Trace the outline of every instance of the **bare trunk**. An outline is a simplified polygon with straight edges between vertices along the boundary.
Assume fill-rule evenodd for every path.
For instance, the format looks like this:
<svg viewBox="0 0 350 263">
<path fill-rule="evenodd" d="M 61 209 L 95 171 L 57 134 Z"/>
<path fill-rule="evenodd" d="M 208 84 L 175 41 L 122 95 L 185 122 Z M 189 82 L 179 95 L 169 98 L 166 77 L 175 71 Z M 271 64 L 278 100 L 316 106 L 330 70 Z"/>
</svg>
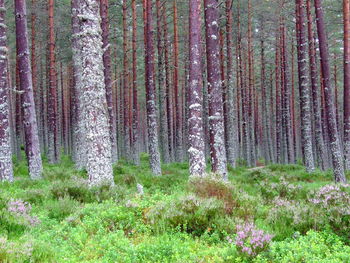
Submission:
<svg viewBox="0 0 350 263">
<path fill-rule="evenodd" d="M 161 176 L 161 165 L 159 148 L 158 141 L 158 131 L 157 114 L 155 93 L 154 70 L 154 52 L 152 18 L 152 0 L 144 0 L 144 6 L 145 10 L 144 15 L 145 45 L 145 49 L 146 89 L 146 98 L 147 118 L 148 140 L 150 159 L 150 164 L 152 172 L 156 176 Z"/>
<path fill-rule="evenodd" d="M 189 45 L 190 55 L 189 80 L 189 116 L 188 120 L 189 136 L 189 146 L 188 153 L 189 151 L 190 174 L 192 176 L 204 176 L 206 167 L 205 152 L 205 141 L 203 129 L 203 93 L 202 95 L 203 86 L 201 59 L 201 0 L 190 0 L 189 22 L 190 32 Z"/>
<path fill-rule="evenodd" d="M 7 59 L 7 52 L 8 54 L 7 45 L 6 32 L 5 15 L 6 11 L 5 6 L 5 0 L 0 0 L 0 110 L 0 175 L 0 181 L 13 181 L 13 175 L 12 154 L 11 145 L 10 122 L 10 102 L 9 97 L 10 87 L 8 82 Z"/>
<path fill-rule="evenodd" d="M 80 36 L 77 40 L 78 44 L 81 48 L 79 53 L 81 60 L 82 71 L 79 88 L 83 112 L 82 117 L 85 125 L 87 158 L 86 167 L 89 178 L 89 182 L 90 186 L 106 184 L 114 184 L 113 179 L 110 138 L 107 106 L 106 93 L 104 78 L 103 65 L 102 32 L 100 24 L 100 9 L 98 1 L 94 0 L 80 0 L 78 8 L 78 17 L 80 20 Z"/>
<path fill-rule="evenodd" d="M 301 123 L 301 130 L 302 144 L 304 159 L 304 163 L 306 167 L 307 172 L 312 172 L 315 168 L 313 153 L 312 138 L 311 114 L 310 95 L 310 91 L 308 78 L 307 65 L 307 44 L 305 24 L 305 7 L 304 0 L 296 0 L 297 14 L 297 20 L 298 28 L 297 37 L 299 38 L 298 51 L 298 61 L 299 81 L 300 101 Z"/>
<path fill-rule="evenodd" d="M 205 17 L 206 39 L 207 65 L 208 91 L 209 103 L 209 122 L 210 144 L 211 151 L 212 171 L 221 175 L 225 179 L 227 179 L 227 163 L 224 136 L 224 129 L 222 92 L 222 88 L 220 76 L 219 40 L 219 23 L 218 25 L 219 13 L 218 0 L 204 0 Z"/>
<path fill-rule="evenodd" d="M 26 16 L 26 4 L 25 0 L 15 0 L 15 7 L 16 29 L 16 40 L 17 56 L 19 68 L 20 88 L 21 92 L 23 92 L 22 97 L 23 120 L 24 126 L 26 150 L 28 164 L 29 170 L 29 174 L 32 179 L 37 179 L 41 178 L 42 170 L 42 164 L 38 134 L 38 129 L 36 119 L 35 105 L 33 93 L 31 69 L 29 53 L 29 47 Z"/>
<path fill-rule="evenodd" d="M 108 0 L 100 0 L 100 11 L 101 17 L 102 37 L 103 45 L 102 47 L 104 52 L 103 55 L 104 73 L 106 92 L 106 97 L 108 109 L 109 117 L 110 136 L 112 155 L 112 163 L 116 162 L 118 159 L 117 149 L 116 132 L 117 134 L 116 127 L 116 123 L 114 110 L 113 105 L 112 79 L 111 64 L 111 55 L 109 39 L 109 22 L 108 9 L 109 5 Z"/>
<path fill-rule="evenodd" d="M 336 182 L 346 182 L 344 167 L 343 158 L 337 126 L 336 119 L 336 115 L 334 103 L 333 92 L 330 79 L 330 73 L 329 56 L 328 45 L 324 20 L 324 16 L 322 7 L 321 0 L 315 0 L 315 9 L 320 52 L 321 62 L 321 69 L 323 77 L 324 86 L 325 104 L 325 109 L 327 116 L 327 120 L 329 135 L 331 150 L 333 164 L 334 174 L 334 178 Z"/>
<path fill-rule="evenodd" d="M 344 145 L 345 167 L 346 170 L 350 170 L 350 38 L 350 4 L 349 0 L 343 0 L 344 30 Z"/>
</svg>

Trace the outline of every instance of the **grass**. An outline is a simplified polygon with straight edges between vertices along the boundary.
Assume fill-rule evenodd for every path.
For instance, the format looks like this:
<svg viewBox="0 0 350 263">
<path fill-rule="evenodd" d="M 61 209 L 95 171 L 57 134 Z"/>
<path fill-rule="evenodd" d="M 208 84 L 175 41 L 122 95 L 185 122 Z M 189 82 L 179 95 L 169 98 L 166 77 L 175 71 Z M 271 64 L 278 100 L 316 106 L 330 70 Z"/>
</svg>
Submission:
<svg viewBox="0 0 350 263">
<path fill-rule="evenodd" d="M 349 217 L 345 212 L 340 199 L 326 207 L 320 207 L 309 201 L 321 187 L 332 184 L 332 173 L 317 171 L 312 174 L 307 174 L 301 165 L 271 165 L 254 170 L 241 167 L 230 169 L 229 182 L 221 182 L 214 174 L 207 179 L 188 179 L 188 164 L 167 164 L 162 166 L 163 176 L 154 178 L 149 169 L 147 155 L 142 155 L 140 167 L 121 161 L 113 167 L 116 187 L 87 188 L 85 171 L 75 171 L 73 162 L 65 155 L 60 163 L 56 165 L 44 164 L 43 179 L 35 181 L 29 179 L 25 161 L 16 162 L 14 167 L 16 180 L 11 184 L 6 182 L 0 183 L 0 262 L 331 262 L 345 262 L 350 261 L 349 232 L 350 228 Z M 256 227 L 274 236 L 272 243 L 256 256 L 245 254 L 235 245 L 236 226 L 248 222 L 254 223 Z M 10 202 L 20 200 L 28 209 L 23 213 L 14 213 L 9 210 Z M 144 194 L 140 195 L 137 191 L 137 183 L 144 186 Z M 344 187 L 344 196 L 336 198 L 346 198 L 350 188 Z M 309 243 L 313 245 L 311 250 L 306 249 Z"/>
</svg>

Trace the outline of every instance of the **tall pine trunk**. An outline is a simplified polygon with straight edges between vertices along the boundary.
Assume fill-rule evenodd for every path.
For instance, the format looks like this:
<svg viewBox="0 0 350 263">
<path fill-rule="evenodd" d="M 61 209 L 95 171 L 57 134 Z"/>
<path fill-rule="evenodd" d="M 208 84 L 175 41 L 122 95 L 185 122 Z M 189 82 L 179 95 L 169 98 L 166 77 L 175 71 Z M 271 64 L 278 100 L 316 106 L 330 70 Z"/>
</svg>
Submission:
<svg viewBox="0 0 350 263">
<path fill-rule="evenodd" d="M 145 68 L 146 72 L 145 76 L 146 80 L 146 99 L 147 119 L 148 141 L 149 150 L 150 158 L 150 164 L 152 172 L 156 176 L 161 176 L 161 165 L 158 138 L 158 132 L 157 113 L 155 93 L 154 70 L 154 48 L 153 37 L 152 0 L 144 0 L 144 6 L 145 10 L 144 14 L 145 46 Z"/>
<path fill-rule="evenodd" d="M 107 106 L 103 67 L 102 31 L 100 24 L 100 8 L 97 0 L 80 0 L 77 8 L 80 25 L 80 36 L 77 40 L 78 44 L 81 48 L 79 53 L 82 70 L 79 88 L 83 112 L 82 116 L 85 125 L 86 139 L 86 147 L 87 157 L 86 168 L 89 178 L 89 182 L 90 186 L 106 184 L 114 184 L 113 179 L 110 138 Z"/>
<path fill-rule="evenodd" d="M 13 181 L 13 176 L 12 153 L 11 145 L 10 122 L 10 87 L 8 82 L 7 59 L 7 43 L 6 32 L 5 15 L 6 11 L 5 6 L 5 0 L 0 0 L 0 110 L 0 175 L 0 181 Z"/>
<path fill-rule="evenodd" d="M 111 64 L 111 55 L 109 39 L 109 20 L 108 11 L 109 5 L 108 0 L 100 0 L 100 5 L 101 23 L 102 31 L 103 51 L 104 51 L 103 55 L 104 73 L 106 92 L 106 96 L 109 116 L 110 136 L 112 155 L 112 163 L 116 162 L 118 158 L 117 151 L 117 147 L 116 132 L 117 134 L 115 116 L 113 104 L 112 79 Z"/>
<path fill-rule="evenodd" d="M 57 75 L 56 71 L 55 50 L 55 43 L 54 20 L 54 0 L 49 0 L 48 4 L 49 26 L 49 62 L 49 85 L 48 108 L 48 159 L 50 163 L 57 163 L 59 158 L 59 153 L 58 128 L 58 111 L 57 106 L 58 102 L 57 93 Z"/>
<path fill-rule="evenodd" d="M 132 107 L 133 105 L 132 113 L 133 111 L 132 122 L 132 140 L 133 138 L 132 146 L 132 150 L 133 160 L 134 164 L 139 165 L 140 161 L 139 156 L 139 135 L 140 137 L 139 130 L 139 112 L 137 82 L 137 25 L 136 4 L 136 0 L 132 0 L 132 57 L 132 74 L 133 72 L 132 80 L 133 100 Z"/>
<path fill-rule="evenodd" d="M 350 0 L 343 0 L 344 32 L 344 147 L 345 165 L 345 169 L 350 170 L 350 38 Z"/>
<path fill-rule="evenodd" d="M 226 105 L 225 123 L 226 141 L 227 158 L 228 164 L 232 167 L 236 167 L 236 161 L 238 150 L 237 127 L 236 110 L 237 112 L 236 106 L 234 102 L 234 98 L 236 94 L 236 88 L 234 84 L 233 69 L 233 33 L 232 29 L 233 21 L 233 12 L 232 7 L 234 2 L 230 0 L 226 0 L 225 4 L 226 12 L 226 43 L 227 71 L 227 80 L 225 94 L 224 99 L 225 97 L 224 105 Z"/>
<path fill-rule="evenodd" d="M 29 47 L 27 27 L 27 21 L 26 4 L 25 0 L 15 0 L 16 36 L 16 42 L 18 65 L 19 69 L 20 89 L 22 93 L 22 98 L 21 100 L 22 104 L 23 120 L 25 136 L 25 146 L 29 170 L 29 174 L 32 179 L 37 179 L 41 178 L 42 170 L 42 164 L 38 134 L 38 129 L 36 119 L 35 105 L 33 93 L 31 69 L 29 53 Z"/>
<path fill-rule="evenodd" d="M 191 0 L 189 8 L 189 25 L 190 29 L 189 36 L 189 55 L 190 59 L 189 72 L 189 92 L 188 96 L 189 102 L 189 116 L 188 120 L 189 136 L 189 153 L 190 175 L 193 176 L 203 176 L 205 173 L 206 164 L 205 155 L 205 140 L 203 128 L 203 83 L 202 77 L 201 48 L 201 0 Z"/>
<path fill-rule="evenodd" d="M 326 166 L 326 148 L 323 139 L 322 125 L 321 114 L 321 107 L 319 101 L 319 89 L 317 81 L 317 70 L 316 57 L 314 37 L 313 29 L 312 27 L 313 23 L 311 9 L 311 0 L 307 0 L 308 33 L 309 53 L 309 61 L 311 80 L 312 95 L 313 109 L 315 132 L 316 153 L 319 165 L 321 169 L 325 170 Z"/>
<path fill-rule="evenodd" d="M 304 0 L 296 0 L 296 6 L 297 10 L 296 21 L 298 30 L 297 31 L 297 38 L 299 39 L 298 50 L 298 61 L 299 83 L 300 101 L 301 123 L 301 132 L 303 153 L 304 159 L 304 163 L 306 167 L 307 172 L 312 172 L 315 168 L 313 153 L 312 138 L 311 112 L 310 97 L 310 91 L 308 78 L 307 65 L 307 44 L 305 24 L 305 7 Z"/>
<path fill-rule="evenodd" d="M 337 126 L 336 119 L 336 113 L 334 103 L 333 92 L 333 88 L 331 84 L 330 75 L 329 55 L 324 18 L 324 15 L 322 7 L 322 0 L 314 0 L 319 44 L 320 53 L 321 61 L 321 69 L 323 78 L 324 88 L 325 109 L 326 113 L 331 151 L 334 173 L 334 178 L 336 182 L 346 182 L 346 179 L 344 169 L 343 157 L 340 142 Z"/>
<path fill-rule="evenodd" d="M 219 174 L 225 179 L 227 179 L 227 163 L 224 136 L 223 102 L 223 94 L 221 82 L 220 71 L 219 44 L 219 26 L 218 22 L 219 16 L 219 4 L 218 0 L 204 0 L 205 19 L 206 37 L 207 76 L 208 82 L 209 112 L 209 125 L 211 156 L 212 171 Z"/>
</svg>

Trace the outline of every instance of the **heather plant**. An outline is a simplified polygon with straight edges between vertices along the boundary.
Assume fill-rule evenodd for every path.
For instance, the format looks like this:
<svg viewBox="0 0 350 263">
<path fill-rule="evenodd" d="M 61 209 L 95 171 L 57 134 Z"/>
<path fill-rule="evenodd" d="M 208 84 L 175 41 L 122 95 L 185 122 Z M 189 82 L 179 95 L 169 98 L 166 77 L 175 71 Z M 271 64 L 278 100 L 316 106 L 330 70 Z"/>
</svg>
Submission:
<svg viewBox="0 0 350 263">
<path fill-rule="evenodd" d="M 339 184 L 328 184 L 315 191 L 312 192 L 308 200 L 318 211 L 319 216 L 326 218 L 329 223 L 335 231 L 343 232 L 347 233 L 350 229 L 350 198 L 349 189 L 350 185 L 344 184 L 343 185 Z"/>
<path fill-rule="evenodd" d="M 256 256 L 263 251 L 267 249 L 271 241 L 273 236 L 258 228 L 252 223 L 243 223 L 245 224 L 240 224 L 236 226 L 236 237 L 234 242 L 239 253 L 247 257 L 251 258 Z M 232 243 L 233 241 L 229 236 L 227 239 L 229 243 Z"/>
<path fill-rule="evenodd" d="M 298 232 L 305 234 L 308 230 L 314 228 L 316 223 L 316 220 L 320 220 L 320 218 L 314 218 L 313 210 L 307 203 L 299 201 L 293 200 L 288 200 L 280 197 L 276 197 L 272 202 L 272 206 L 269 211 L 267 217 L 267 221 L 269 225 L 276 233 L 276 240 L 282 240 L 293 235 L 293 233 Z"/>
<path fill-rule="evenodd" d="M 222 225 L 217 225 L 218 219 L 226 218 L 229 220 L 225 212 L 225 206 L 223 202 L 214 198 L 205 198 L 199 197 L 193 194 L 191 194 L 175 198 L 169 201 L 159 203 L 159 204 L 151 208 L 146 214 L 147 223 L 157 227 L 155 228 L 163 231 L 172 227 L 178 227 L 187 232 L 196 235 L 200 235 L 210 228 L 225 230 L 230 226 L 225 224 L 233 222 L 231 221 L 222 222 Z"/>
<path fill-rule="evenodd" d="M 39 218 L 36 216 L 32 216 L 31 213 L 32 208 L 30 204 L 21 200 L 16 200 L 12 199 L 8 204 L 8 208 L 7 209 L 9 213 L 17 222 L 17 223 L 30 226 L 35 226 L 39 224 L 40 222 Z"/>
</svg>

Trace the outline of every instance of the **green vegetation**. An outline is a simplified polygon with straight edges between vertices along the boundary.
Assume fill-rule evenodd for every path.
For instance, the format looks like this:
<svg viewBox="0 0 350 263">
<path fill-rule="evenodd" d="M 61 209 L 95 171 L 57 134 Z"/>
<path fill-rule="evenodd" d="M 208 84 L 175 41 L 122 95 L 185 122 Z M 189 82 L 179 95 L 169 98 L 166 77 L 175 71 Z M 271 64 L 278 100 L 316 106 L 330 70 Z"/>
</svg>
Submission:
<svg viewBox="0 0 350 263">
<path fill-rule="evenodd" d="M 15 169 L 16 179 L 14 183 L 0 183 L 0 262 L 350 262 L 349 234 L 350 226 L 350 187 L 346 185 L 333 185 L 332 173 L 316 171 L 313 175 L 307 175 L 301 165 L 273 165 L 256 169 L 239 168 L 230 170 L 229 182 L 223 182 L 213 175 L 206 179 L 197 178 L 189 180 L 187 164 L 163 165 L 163 177 L 153 177 L 148 167 L 147 156 L 142 156 L 141 166 L 137 167 L 121 161 L 114 168 L 115 186 L 89 189 L 86 183 L 86 173 L 75 171 L 74 165 L 66 156 L 60 165 L 45 165 L 44 179 L 36 181 L 29 180 L 24 162 L 17 163 Z M 137 184 L 143 185 L 143 193 L 137 190 Z"/>
</svg>

